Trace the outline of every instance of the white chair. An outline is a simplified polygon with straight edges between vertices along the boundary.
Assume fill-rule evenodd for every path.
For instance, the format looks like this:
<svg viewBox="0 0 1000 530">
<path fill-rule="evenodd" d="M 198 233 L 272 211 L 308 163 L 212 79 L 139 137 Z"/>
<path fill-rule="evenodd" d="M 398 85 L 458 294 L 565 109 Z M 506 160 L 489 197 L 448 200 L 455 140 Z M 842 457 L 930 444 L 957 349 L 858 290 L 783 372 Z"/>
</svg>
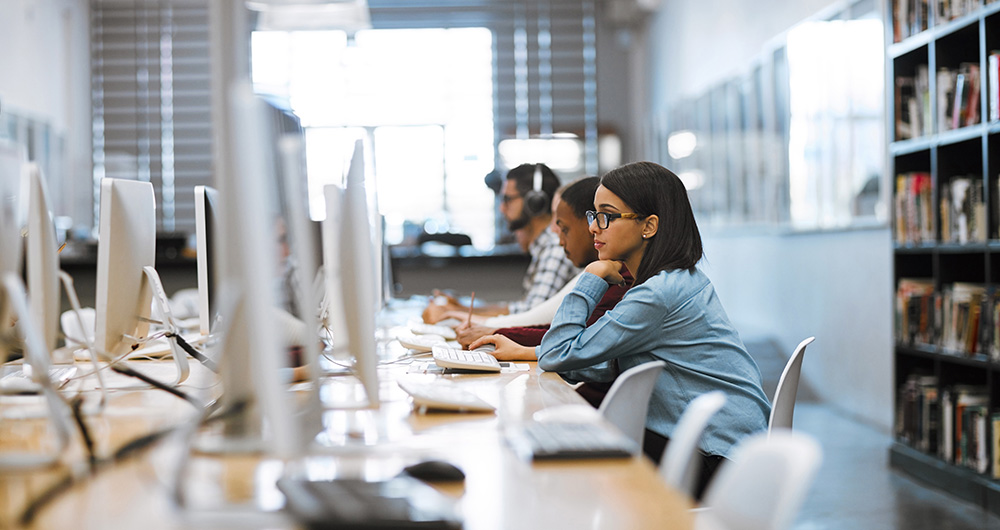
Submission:
<svg viewBox="0 0 1000 530">
<path fill-rule="evenodd" d="M 666 365 L 665 361 L 651 361 L 629 369 L 619 375 L 601 403 L 598 412 L 636 442 L 642 448 L 649 401 L 658 376 Z"/>
<path fill-rule="evenodd" d="M 800 342 L 789 359 L 780 377 L 774 394 L 768 426 L 768 433 L 777 428 L 791 429 L 798 384 L 800 376 L 802 360 L 806 347 L 814 341 L 816 337 L 810 337 Z"/>
<path fill-rule="evenodd" d="M 670 440 L 659 466 L 661 476 L 669 485 L 693 498 L 695 494 L 695 481 L 700 469 L 701 459 L 697 457 L 697 452 L 704 429 L 712 417 L 726 403 L 726 395 L 721 391 L 712 391 L 700 395 L 687 405 L 671 434 Z"/>
<path fill-rule="evenodd" d="M 768 434 L 763 433 L 749 437 L 733 450 L 732 460 L 721 468 L 707 489 L 703 504 L 706 509 L 695 512 L 695 530 L 784 530 L 789 527 L 800 509 L 822 459 L 820 446 L 813 437 L 799 433 L 794 435 L 787 429 L 778 429 Z"/>
</svg>

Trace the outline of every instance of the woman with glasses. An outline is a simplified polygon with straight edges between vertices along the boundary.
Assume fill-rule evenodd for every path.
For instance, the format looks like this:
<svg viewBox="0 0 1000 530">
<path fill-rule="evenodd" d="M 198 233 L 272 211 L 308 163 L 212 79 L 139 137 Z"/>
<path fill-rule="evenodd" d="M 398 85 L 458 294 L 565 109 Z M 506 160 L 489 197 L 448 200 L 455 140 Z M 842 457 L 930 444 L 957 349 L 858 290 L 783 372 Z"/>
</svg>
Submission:
<svg viewBox="0 0 1000 530">
<path fill-rule="evenodd" d="M 573 381 L 607 382 L 626 369 L 651 361 L 662 360 L 668 364 L 656 382 L 649 406 L 643 450 L 658 463 L 675 425 L 687 404 L 699 395 L 716 389 L 726 392 L 726 405 L 712 418 L 700 444 L 704 464 L 698 487 L 699 494 L 735 444 L 750 434 L 765 430 L 771 406 L 761 387 L 760 372 L 728 318 L 709 279 L 696 266 L 703 254 L 701 239 L 684 186 L 674 173 L 650 161 L 624 165 L 604 175 L 595 194 L 594 209 L 587 214 L 599 260 L 589 264 L 571 292 L 565 297 L 536 353 L 540 367 Z M 622 284 L 621 265 L 633 274 L 635 280 L 620 302 L 589 327 L 585 321 L 610 285 Z M 491 335 L 471 344 L 472 349 L 486 343 L 495 344 L 497 353 L 510 346 L 507 338 Z"/>
<path fill-rule="evenodd" d="M 509 347 L 500 352 L 498 359 L 506 361 L 517 360 L 536 360 L 534 347 L 539 344 L 563 298 L 570 292 L 578 279 L 579 274 L 553 297 L 525 312 L 513 315 L 504 315 L 488 318 L 479 323 L 464 324 L 457 327 L 458 341 L 465 347 L 483 335 L 498 334 L 510 338 L 515 343 L 523 346 L 519 349 Z M 554 221 L 552 229 L 557 235 L 566 257 L 577 267 L 582 268 L 599 258 L 587 219 L 587 211 L 593 208 L 593 197 L 599 185 L 599 177 L 583 177 L 561 188 L 554 199 L 552 208 Z M 594 322 L 621 299 L 626 289 L 627 285 L 616 285 L 609 288 L 588 319 L 589 324 Z M 451 313 L 456 318 L 462 318 L 466 315 Z"/>
</svg>

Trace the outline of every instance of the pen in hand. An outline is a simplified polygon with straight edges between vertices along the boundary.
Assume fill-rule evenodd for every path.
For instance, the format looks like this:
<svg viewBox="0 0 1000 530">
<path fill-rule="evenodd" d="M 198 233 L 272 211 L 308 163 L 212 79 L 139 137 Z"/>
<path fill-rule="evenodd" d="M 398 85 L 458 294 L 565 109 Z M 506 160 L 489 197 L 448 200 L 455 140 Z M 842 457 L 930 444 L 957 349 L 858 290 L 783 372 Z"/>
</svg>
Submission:
<svg viewBox="0 0 1000 530">
<path fill-rule="evenodd" d="M 467 320 L 467 326 L 471 326 L 471 319 L 473 312 L 474 303 L 475 297 L 475 293 L 474 290 L 471 294 L 471 297 L 469 306 L 469 310 Z"/>
</svg>

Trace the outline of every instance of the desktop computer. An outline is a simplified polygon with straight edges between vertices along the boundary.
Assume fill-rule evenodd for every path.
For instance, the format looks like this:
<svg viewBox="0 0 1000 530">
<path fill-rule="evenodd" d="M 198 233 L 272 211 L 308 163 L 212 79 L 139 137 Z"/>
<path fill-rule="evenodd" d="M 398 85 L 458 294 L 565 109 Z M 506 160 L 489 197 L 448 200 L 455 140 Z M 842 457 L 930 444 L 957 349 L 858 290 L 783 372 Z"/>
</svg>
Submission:
<svg viewBox="0 0 1000 530">
<path fill-rule="evenodd" d="M 380 308 L 377 286 L 382 279 L 376 274 L 376 262 L 382 261 L 381 253 L 376 257 L 373 247 L 376 232 L 370 215 L 365 180 L 364 144 L 357 139 L 347 175 L 347 182 L 343 191 L 328 185 L 324 191 L 327 199 L 327 219 L 324 223 L 324 265 L 330 318 L 336 345 L 346 338 L 346 345 L 354 361 L 354 372 L 363 385 L 368 406 L 376 409 L 379 403 L 377 367 L 378 361 L 375 332 L 377 314 Z"/>
<path fill-rule="evenodd" d="M 288 356 L 280 340 L 274 312 L 279 306 L 276 284 L 279 255 L 275 227 L 278 209 L 270 200 L 274 198 L 275 146 L 264 103 L 254 95 L 248 83 L 236 83 L 229 89 L 230 119 L 224 128 L 233 152 L 223 153 L 231 170 L 218 173 L 220 237 L 213 238 L 213 267 L 216 272 L 215 288 L 209 295 L 218 298 L 220 349 L 219 371 L 223 388 L 221 400 L 224 410 L 241 412 L 228 414 L 219 437 L 204 436 L 195 443 L 199 450 L 213 452 L 265 452 L 285 457 L 300 454 L 305 444 L 288 388 Z"/>
<path fill-rule="evenodd" d="M 114 359 L 124 356 L 146 341 L 149 330 L 152 302 L 157 303 L 168 332 L 177 333 L 167 298 L 155 269 L 155 243 L 156 239 L 155 198 L 151 183 L 119 179 L 106 178 L 101 181 L 95 315 L 95 344 L 98 354 Z M 169 342 L 177 369 L 174 385 L 184 382 L 189 374 L 187 356 L 172 338 Z"/>
<path fill-rule="evenodd" d="M 20 273 L 22 250 L 21 237 L 21 228 L 23 224 L 23 189 L 22 167 L 26 160 L 25 152 L 21 146 L 0 140 L 0 250 L 0 273 Z M 9 319 L 8 314 L 9 308 L 4 296 L 0 293 L 0 332 L 7 332 Z M 0 362 L 7 358 L 7 350 L 0 345 Z"/>
<path fill-rule="evenodd" d="M 198 292 L 199 324 L 200 334 L 208 336 L 218 316 L 218 309 L 213 296 L 215 271 L 213 269 L 213 250 L 216 243 L 214 239 L 218 231 L 218 218 L 220 213 L 218 209 L 218 191 L 212 187 L 200 185 L 194 187 L 196 230 L 197 278 Z"/>
</svg>

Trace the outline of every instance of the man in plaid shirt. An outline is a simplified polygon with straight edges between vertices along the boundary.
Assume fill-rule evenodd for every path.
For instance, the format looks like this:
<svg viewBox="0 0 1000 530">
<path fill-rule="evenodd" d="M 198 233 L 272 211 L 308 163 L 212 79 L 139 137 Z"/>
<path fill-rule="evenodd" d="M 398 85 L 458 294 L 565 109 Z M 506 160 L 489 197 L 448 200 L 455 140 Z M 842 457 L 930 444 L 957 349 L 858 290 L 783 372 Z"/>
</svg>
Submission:
<svg viewBox="0 0 1000 530">
<path fill-rule="evenodd" d="M 550 230 L 552 200 L 559 186 L 559 179 L 545 164 L 523 164 L 509 171 L 502 187 L 500 211 L 508 222 L 509 228 L 517 237 L 523 248 L 531 254 L 531 260 L 523 281 L 525 295 L 521 300 L 508 303 L 508 313 L 519 313 L 527 310 L 558 292 L 578 271 L 565 254 L 559 243 L 557 235 Z"/>
<path fill-rule="evenodd" d="M 500 210 L 521 247 L 532 256 L 523 281 L 525 293 L 523 299 L 503 305 L 481 307 L 477 305 L 476 314 L 486 315 L 523 312 L 554 295 L 579 271 L 565 255 L 556 234 L 549 229 L 552 219 L 552 200 L 559 187 L 559 180 L 552 170 L 543 164 L 522 164 L 509 171 L 500 190 L 501 198 Z M 454 299 L 449 299 L 446 304 L 431 303 L 424 313 L 424 321 L 433 322 L 469 310 Z"/>
</svg>

